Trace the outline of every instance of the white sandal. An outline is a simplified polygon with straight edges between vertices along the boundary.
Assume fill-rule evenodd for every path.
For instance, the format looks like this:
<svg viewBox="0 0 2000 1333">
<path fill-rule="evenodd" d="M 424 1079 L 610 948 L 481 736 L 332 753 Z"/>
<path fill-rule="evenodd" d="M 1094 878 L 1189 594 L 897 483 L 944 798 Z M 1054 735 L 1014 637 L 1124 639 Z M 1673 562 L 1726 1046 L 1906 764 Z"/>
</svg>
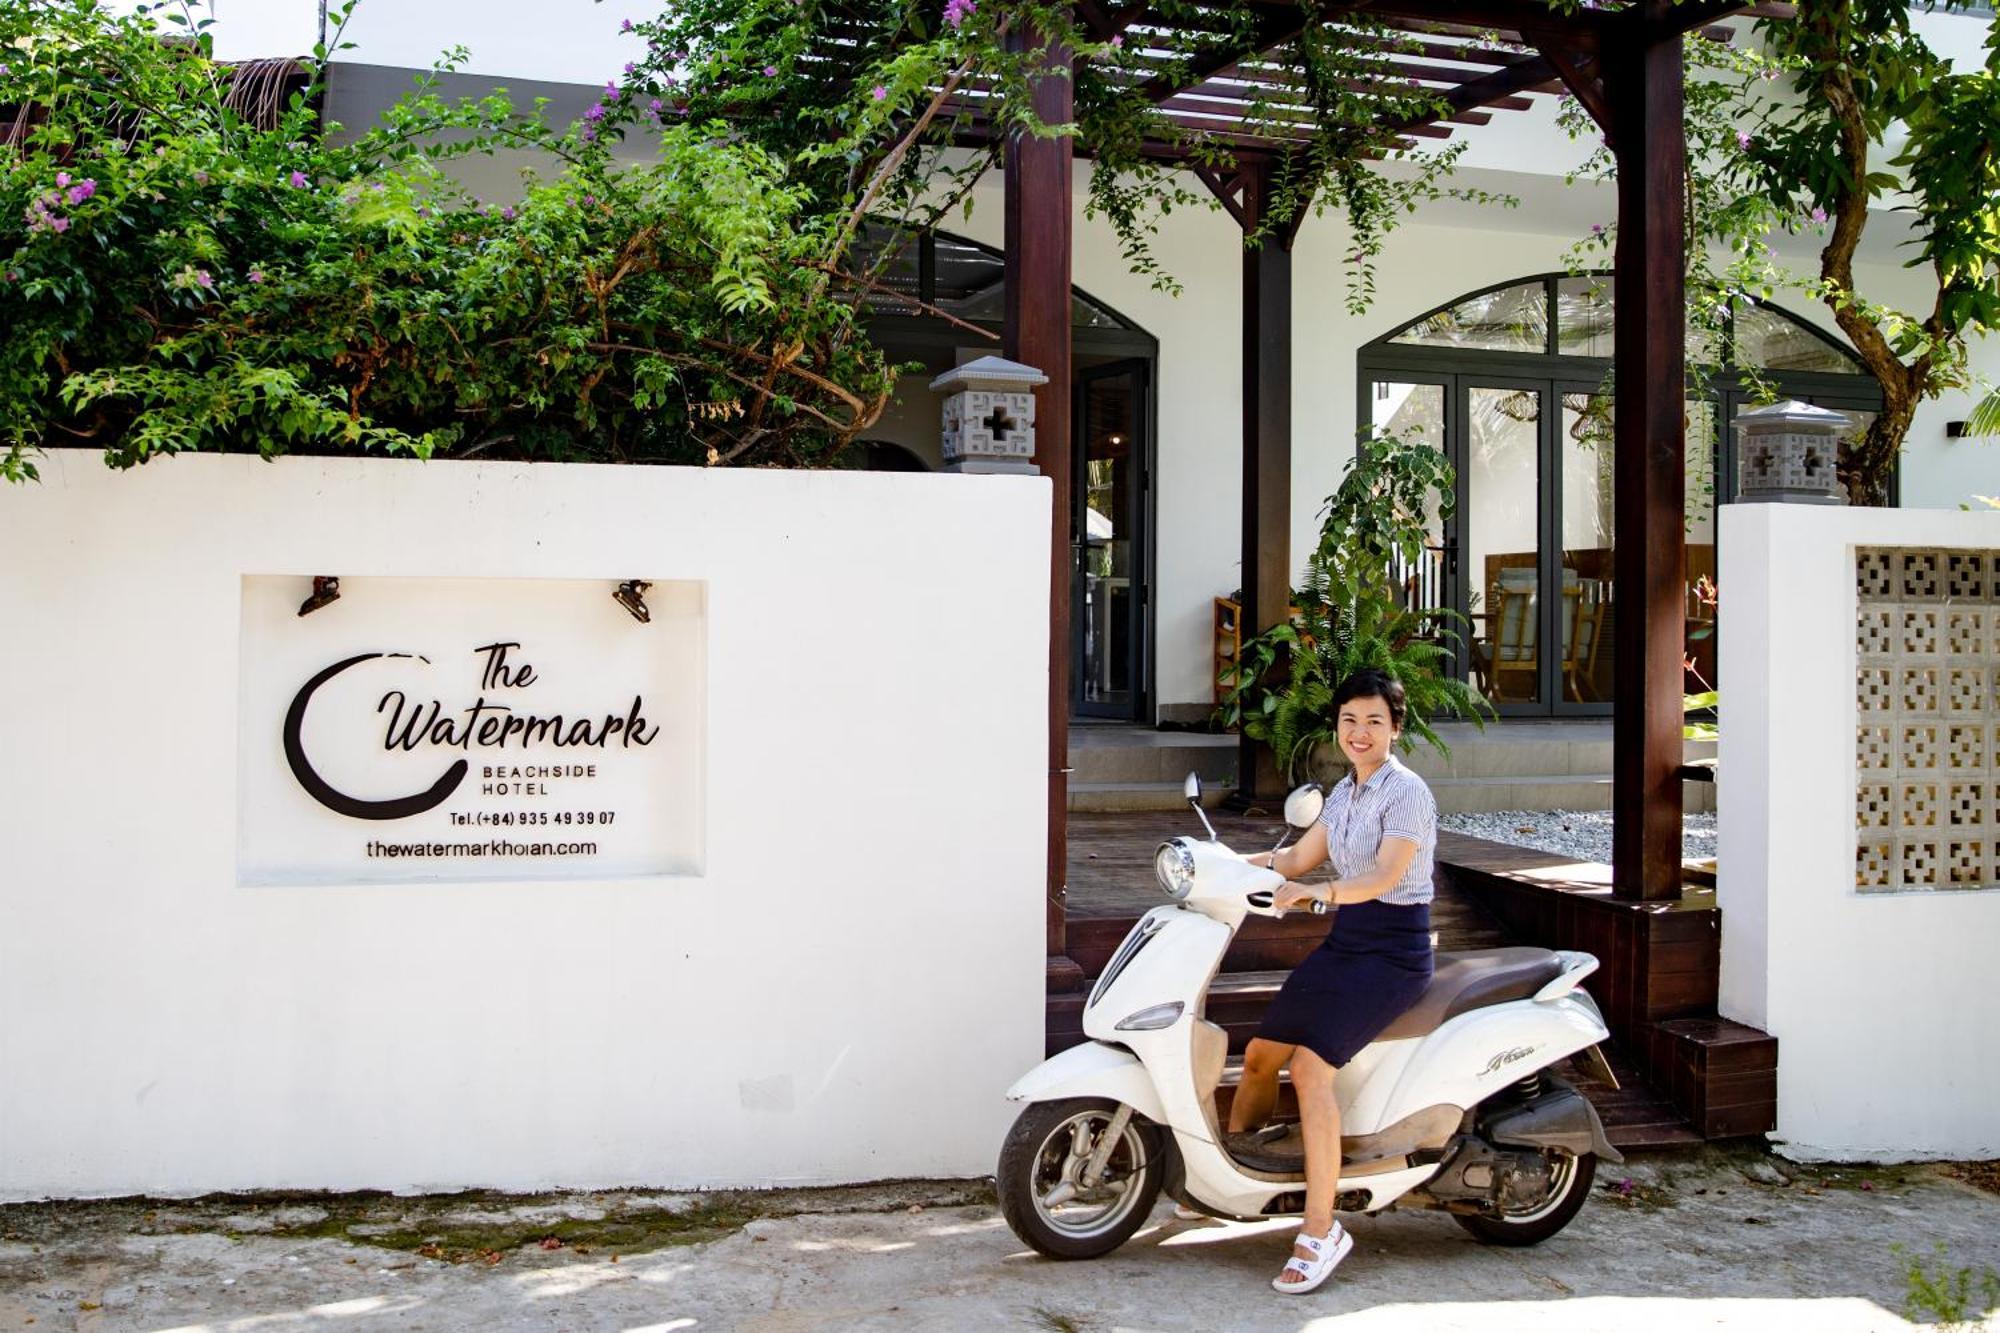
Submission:
<svg viewBox="0 0 2000 1333">
<path fill-rule="evenodd" d="M 1295 1238 L 1295 1246 L 1308 1250 L 1314 1257 L 1307 1259 L 1294 1255 L 1288 1259 L 1283 1272 L 1270 1283 L 1276 1291 L 1289 1294 L 1302 1294 L 1312 1291 L 1322 1284 L 1353 1248 L 1353 1240 L 1336 1219 L 1326 1237 L 1313 1237 L 1301 1230 Z M 1301 1275 L 1299 1281 L 1285 1281 L 1285 1275 L 1294 1273 Z"/>
</svg>

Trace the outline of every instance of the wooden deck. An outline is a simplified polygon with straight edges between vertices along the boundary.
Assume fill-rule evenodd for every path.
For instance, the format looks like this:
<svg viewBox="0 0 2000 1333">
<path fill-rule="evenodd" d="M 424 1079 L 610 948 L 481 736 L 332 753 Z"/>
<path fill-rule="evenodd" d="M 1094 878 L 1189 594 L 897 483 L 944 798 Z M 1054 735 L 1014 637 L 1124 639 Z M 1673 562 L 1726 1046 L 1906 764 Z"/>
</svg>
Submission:
<svg viewBox="0 0 2000 1333">
<path fill-rule="evenodd" d="M 1498 919 L 1510 940 L 1586 951 L 1600 958 L 1601 970 L 1587 985 L 1614 1037 L 1613 1069 L 1629 1090 L 1641 1090 L 1648 1104 L 1594 1099 L 1610 1128 L 1615 1115 L 1650 1137 L 1671 1130 L 1656 1108 L 1663 1100 L 1680 1126 L 1702 1140 L 1758 1135 L 1775 1129 L 1778 1045 L 1774 1036 L 1718 1016 L 1721 918 L 1710 876 L 1689 875 L 1678 899 L 1642 902 L 1613 896 L 1610 867 L 1475 839 L 1440 835 L 1440 877 Z"/>
<path fill-rule="evenodd" d="M 1630 903 L 1611 896 L 1609 867 L 1446 832 L 1440 833 L 1433 926 L 1440 951 L 1482 949 L 1513 943 L 1586 949 L 1604 964 L 1588 986 L 1614 1030 L 1606 1051 L 1621 1088 L 1598 1083 L 1575 1061 L 1562 1072 L 1596 1104 L 1614 1146 L 1643 1150 L 1760 1132 L 1774 1123 L 1776 1043 L 1767 1035 L 1715 1017 L 1719 928 L 1712 890 L 1693 886 L 1678 903 Z M 1139 915 L 1165 901 L 1151 870 L 1154 851 L 1167 838 L 1202 831 L 1190 811 L 1151 813 L 1073 813 L 1069 819 L 1067 950 L 1085 978 L 1095 978 Z M 1209 997 L 1208 1016 L 1229 1031 L 1231 1051 L 1240 1052 L 1288 972 L 1326 937 L 1328 919 L 1298 913 L 1282 920 L 1252 917 L 1234 940 Z M 1242 852 L 1275 846 L 1283 825 L 1275 818 L 1210 813 L 1220 839 Z M 1047 1042 L 1050 1053 L 1081 1041 L 1083 990 L 1064 990 L 1049 996 Z"/>
<path fill-rule="evenodd" d="M 1069 874 L 1068 919 L 1073 932 L 1081 922 L 1111 918 L 1129 922 L 1164 900 L 1151 866 L 1156 846 L 1172 837 L 1203 832 L 1190 811 L 1174 812 L 1111 814 L 1072 813 L 1069 822 Z M 1506 943 L 1499 922 L 1475 901 L 1449 884 L 1441 884 L 1431 912 L 1440 950 L 1494 948 Z M 1275 846 L 1284 827 L 1280 819 L 1210 813 L 1222 842 L 1239 851 L 1261 851 Z M 1325 937 L 1327 920 L 1308 916 L 1315 942 Z M 1444 858 L 1447 839 L 1456 836 L 1441 833 L 1439 857 Z"/>
</svg>

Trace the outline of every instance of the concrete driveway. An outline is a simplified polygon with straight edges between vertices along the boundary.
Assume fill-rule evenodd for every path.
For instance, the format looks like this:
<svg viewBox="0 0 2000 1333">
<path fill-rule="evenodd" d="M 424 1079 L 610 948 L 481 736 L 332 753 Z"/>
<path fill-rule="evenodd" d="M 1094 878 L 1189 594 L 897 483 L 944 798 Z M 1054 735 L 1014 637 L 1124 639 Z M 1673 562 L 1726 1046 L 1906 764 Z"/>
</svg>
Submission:
<svg viewBox="0 0 2000 1333">
<path fill-rule="evenodd" d="M 1056 1264 L 1026 1254 L 977 1185 L 925 1183 L 723 1197 L 627 1193 L 510 1197 L 135 1200 L 0 1208 L 0 1330 L 625 1330 L 959 1329 L 1070 1330 L 1569 1330 L 1808 1329 L 1820 1333 L 1901 1328 L 1910 1283 L 1892 1242 L 1923 1254 L 1930 1270 L 2000 1268 L 2000 1199 L 1941 1168 L 1801 1168 L 1756 1153 L 1707 1150 L 1645 1158 L 1600 1174 L 1597 1195 L 1567 1232 L 1530 1251 L 1481 1247 L 1443 1215 L 1412 1212 L 1350 1220 L 1359 1245 L 1334 1281 L 1309 1297 L 1278 1296 L 1265 1285 L 1286 1256 L 1291 1226 L 1175 1222 L 1166 1208 L 1121 1252 L 1094 1263 Z"/>
</svg>

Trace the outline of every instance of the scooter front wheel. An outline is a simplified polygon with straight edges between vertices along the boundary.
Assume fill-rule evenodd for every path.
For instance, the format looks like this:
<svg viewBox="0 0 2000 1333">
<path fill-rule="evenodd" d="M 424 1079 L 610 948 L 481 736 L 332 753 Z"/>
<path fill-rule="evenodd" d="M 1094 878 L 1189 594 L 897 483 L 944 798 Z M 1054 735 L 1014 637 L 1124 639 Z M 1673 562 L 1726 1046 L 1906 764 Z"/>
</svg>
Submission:
<svg viewBox="0 0 2000 1333">
<path fill-rule="evenodd" d="M 1048 1257 L 1067 1260 L 1102 1257 L 1120 1246 L 1145 1223 L 1158 1197 L 1165 1169 L 1159 1128 L 1131 1115 L 1102 1155 L 1102 1173 L 1091 1180 L 1090 1169 L 1118 1117 L 1119 1104 L 1106 1099 L 1069 1099 L 1028 1105 L 1021 1113 L 1003 1144 L 995 1179 L 1003 1217 L 1021 1240 Z"/>
<path fill-rule="evenodd" d="M 1454 1219 L 1466 1230 L 1486 1243 L 1514 1247 L 1534 1245 L 1560 1232 L 1588 1201 L 1597 1161 L 1595 1154 L 1576 1155 L 1558 1150 L 1552 1154 L 1550 1186 L 1543 1198 L 1531 1205 L 1482 1214 L 1454 1214 Z"/>
</svg>

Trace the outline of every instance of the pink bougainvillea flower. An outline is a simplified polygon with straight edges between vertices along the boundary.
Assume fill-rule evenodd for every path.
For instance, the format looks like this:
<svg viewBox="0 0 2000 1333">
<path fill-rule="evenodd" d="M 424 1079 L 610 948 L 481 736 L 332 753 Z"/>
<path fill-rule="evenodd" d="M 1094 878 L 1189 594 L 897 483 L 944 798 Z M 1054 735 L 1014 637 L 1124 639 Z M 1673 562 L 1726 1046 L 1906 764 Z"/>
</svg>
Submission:
<svg viewBox="0 0 2000 1333">
<path fill-rule="evenodd" d="M 1738 130 L 1735 136 L 1739 149 L 1747 150 L 1751 147 L 1753 140 L 1751 135 L 1746 130 Z"/>
<path fill-rule="evenodd" d="M 516 210 L 511 206 L 506 206 L 501 209 L 500 214 L 503 221 L 511 221 L 515 219 L 516 215 Z"/>
<path fill-rule="evenodd" d="M 253 284 L 261 284 L 264 280 L 264 276 L 261 270 L 254 267 L 248 271 L 247 276 L 248 281 Z"/>
<path fill-rule="evenodd" d="M 886 100 L 888 96 L 888 91 L 884 85 L 877 84 L 871 90 L 871 95 L 872 99 L 878 102 Z"/>
<path fill-rule="evenodd" d="M 1122 48 L 1124 44 L 1124 39 L 1123 34 L 1117 34 L 1112 37 L 1109 44 L 1114 48 Z"/>
<path fill-rule="evenodd" d="M 595 142 L 598 136 L 596 129 L 591 126 L 585 126 L 581 133 L 580 137 L 582 141 L 588 143 Z"/>
<path fill-rule="evenodd" d="M 204 269 L 196 272 L 194 276 L 194 284 L 206 290 L 214 290 L 214 279 L 210 272 Z"/>
<path fill-rule="evenodd" d="M 303 172 L 295 170 L 290 173 L 289 182 L 293 188 L 305 189 L 310 187 L 309 179 Z"/>
<path fill-rule="evenodd" d="M 68 172 L 58 172 L 55 178 L 55 183 L 58 188 L 67 187 L 71 182 L 72 178 Z"/>
<path fill-rule="evenodd" d="M 632 22 L 629 18 L 622 21 L 619 30 L 622 33 L 630 33 L 635 30 Z"/>
<path fill-rule="evenodd" d="M 605 107 L 601 104 L 594 104 L 582 114 L 585 121 L 594 123 L 602 120 L 606 113 Z"/>
<path fill-rule="evenodd" d="M 95 179 L 86 179 L 70 187 L 66 196 L 69 204 L 75 206 L 94 196 L 97 188 Z"/>
<path fill-rule="evenodd" d="M 69 230 L 72 222 L 68 217 L 55 216 L 48 223 L 50 229 L 59 234 Z"/>
<path fill-rule="evenodd" d="M 1827 221 L 1828 215 L 1825 208 L 1816 206 L 1812 210 L 1810 216 L 1812 221 L 1817 224 L 1822 224 Z"/>
<path fill-rule="evenodd" d="M 975 13 L 977 8 L 976 0 L 947 0 L 943 13 L 946 22 L 954 29 L 958 29 L 966 19 Z"/>
<path fill-rule="evenodd" d="M 622 71 L 628 77 L 634 74 L 637 70 L 637 66 L 636 62 L 626 62 Z"/>
<path fill-rule="evenodd" d="M 763 68 L 762 72 L 765 77 L 774 77 L 779 73 L 778 68 L 774 65 L 767 64 Z"/>
</svg>

